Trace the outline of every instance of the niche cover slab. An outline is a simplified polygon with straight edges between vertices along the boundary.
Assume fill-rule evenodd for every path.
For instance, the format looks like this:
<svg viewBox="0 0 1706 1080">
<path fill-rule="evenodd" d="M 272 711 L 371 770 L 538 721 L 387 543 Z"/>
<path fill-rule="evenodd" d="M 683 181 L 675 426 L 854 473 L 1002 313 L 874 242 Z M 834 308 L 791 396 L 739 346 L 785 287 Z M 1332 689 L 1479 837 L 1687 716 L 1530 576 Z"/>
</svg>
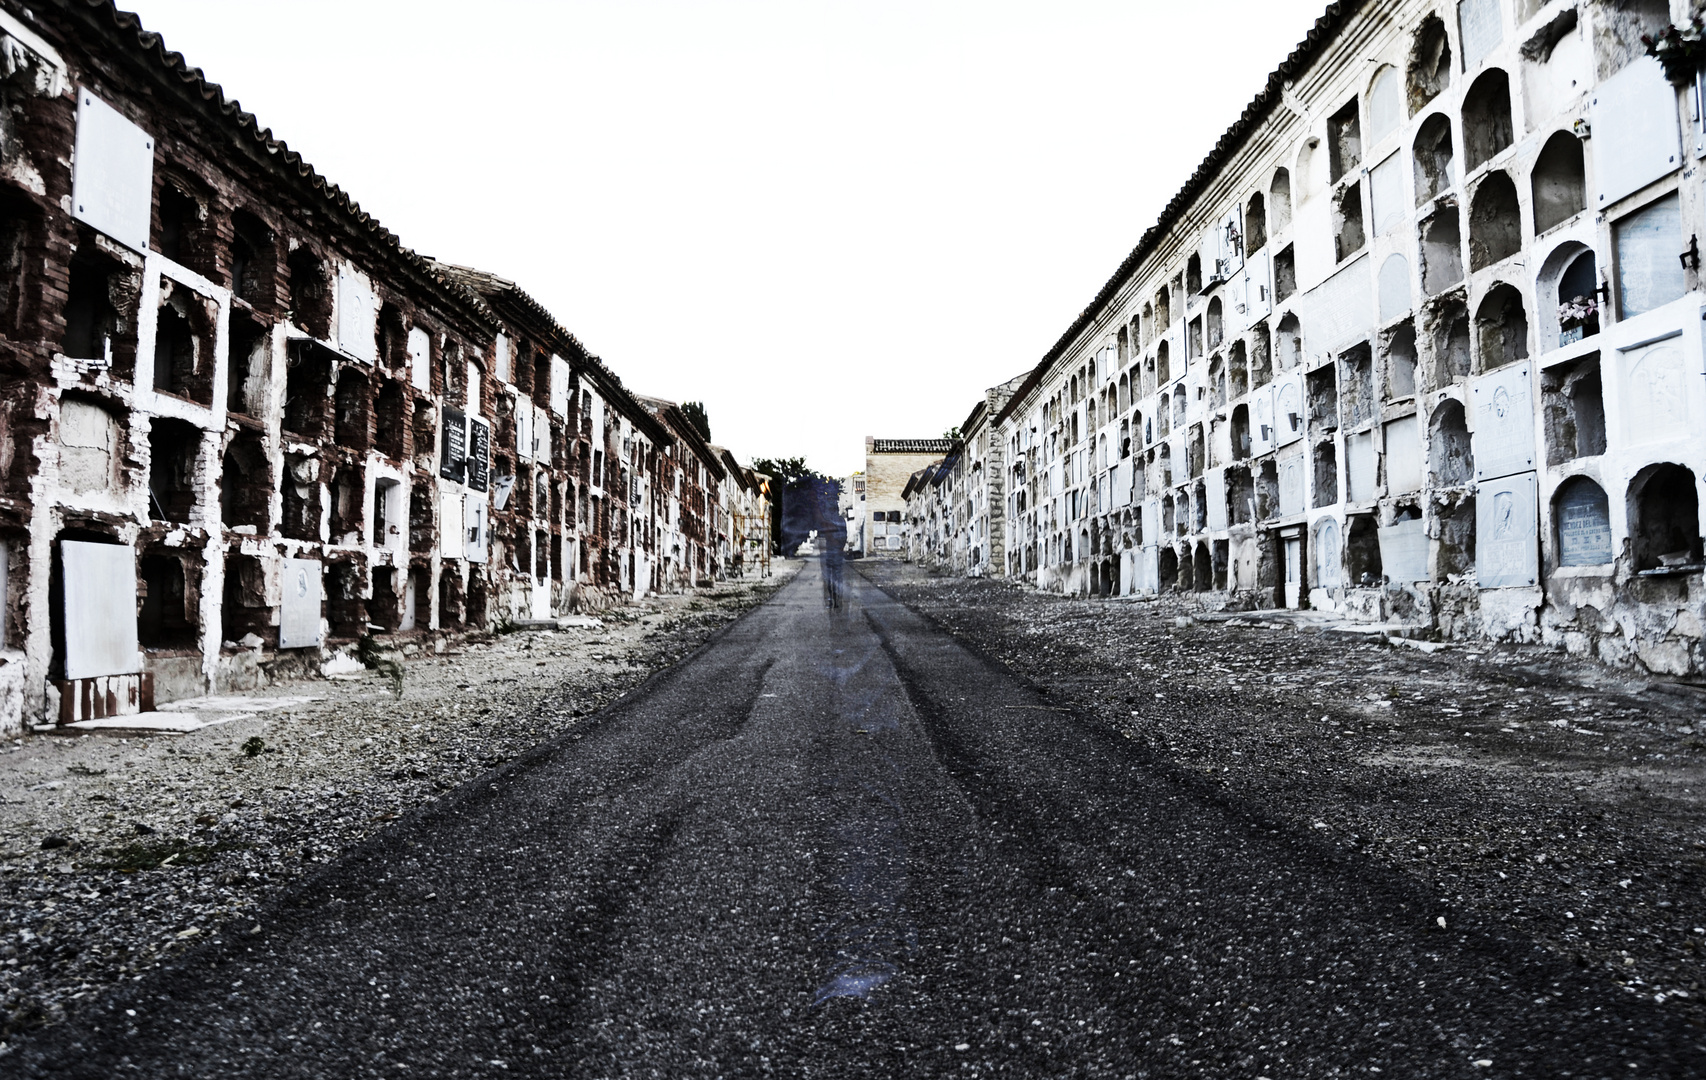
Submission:
<svg viewBox="0 0 1706 1080">
<path fill-rule="evenodd" d="M 321 561 L 286 558 L 283 567 L 283 590 L 280 618 L 280 648 L 317 647 L 322 641 L 321 600 L 322 596 Z"/>
<path fill-rule="evenodd" d="M 132 546 L 71 541 L 61 541 L 65 642 L 65 680 L 137 673 L 141 670 L 137 633 L 137 570 Z"/>
<path fill-rule="evenodd" d="M 1488 374 L 1477 380 L 1471 391 L 1476 420 L 1472 443 L 1477 481 L 1533 470 L 1535 463 L 1535 449 L 1530 364 L 1522 363 Z"/>
<path fill-rule="evenodd" d="M 1476 498 L 1476 571 L 1479 586 L 1484 589 L 1534 586 L 1538 579 L 1538 556 L 1536 478 L 1534 472 L 1478 483 Z"/>
</svg>

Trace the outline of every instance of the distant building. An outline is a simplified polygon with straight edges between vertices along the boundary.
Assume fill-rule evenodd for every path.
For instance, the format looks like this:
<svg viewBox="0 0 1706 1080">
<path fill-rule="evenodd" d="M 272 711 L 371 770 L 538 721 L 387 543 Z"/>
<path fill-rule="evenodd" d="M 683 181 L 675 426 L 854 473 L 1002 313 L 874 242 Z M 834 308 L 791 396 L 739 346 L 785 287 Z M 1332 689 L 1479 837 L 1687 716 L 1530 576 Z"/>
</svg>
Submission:
<svg viewBox="0 0 1706 1080">
<path fill-rule="evenodd" d="M 948 453 L 954 446 L 950 439 L 881 439 L 866 437 L 865 493 L 865 514 L 859 550 L 867 555 L 887 551 L 899 552 L 904 548 L 906 503 L 903 492 L 913 473 Z"/>
</svg>

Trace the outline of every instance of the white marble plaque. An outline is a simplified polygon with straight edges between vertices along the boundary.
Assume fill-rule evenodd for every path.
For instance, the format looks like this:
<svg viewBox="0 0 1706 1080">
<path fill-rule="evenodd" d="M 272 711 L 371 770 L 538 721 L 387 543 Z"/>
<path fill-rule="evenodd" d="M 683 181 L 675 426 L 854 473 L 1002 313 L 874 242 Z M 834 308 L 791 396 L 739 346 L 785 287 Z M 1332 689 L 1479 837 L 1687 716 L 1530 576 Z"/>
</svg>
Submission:
<svg viewBox="0 0 1706 1080">
<path fill-rule="evenodd" d="M 1228 523 L 1224 473 L 1218 469 L 1208 471 L 1205 475 L 1205 488 L 1207 528 L 1212 531 L 1225 530 Z"/>
<path fill-rule="evenodd" d="M 1595 207 L 1603 209 L 1676 169 L 1680 158 L 1680 134 L 1675 90 L 1666 80 L 1658 59 L 1641 55 L 1595 88 L 1590 102 L 1592 139 L 1587 143 L 1592 157 L 1591 173 L 1595 183 Z"/>
<path fill-rule="evenodd" d="M 1342 553 L 1339 524 L 1336 519 L 1328 517 L 1319 521 L 1315 529 L 1314 556 L 1316 573 L 1315 586 L 1324 589 L 1340 588 L 1343 584 L 1342 563 Z"/>
<path fill-rule="evenodd" d="M 1395 583 L 1428 580 L 1428 540 L 1425 530 L 1425 524 L 1420 518 L 1395 523 L 1377 530 L 1384 577 Z"/>
<path fill-rule="evenodd" d="M 1373 434 L 1370 430 L 1346 436 L 1347 496 L 1352 503 L 1370 502 L 1374 497 L 1376 478 L 1376 463 Z"/>
<path fill-rule="evenodd" d="M 1472 404 L 1475 411 L 1475 431 L 1471 434 L 1477 481 L 1533 470 L 1535 461 L 1535 435 L 1529 363 L 1520 363 L 1481 377 L 1472 386 Z"/>
<path fill-rule="evenodd" d="M 1470 70 L 1499 47 L 1502 41 L 1502 16 L 1500 0 L 1461 0 L 1458 11 L 1464 70 Z"/>
<path fill-rule="evenodd" d="M 280 648 L 316 647 L 322 643 L 322 565 L 320 561 L 288 558 L 283 561 L 282 592 L 279 639 Z"/>
<path fill-rule="evenodd" d="M 1251 455 L 1257 456 L 1271 452 L 1276 444 L 1277 434 L 1274 417 L 1274 388 L 1271 384 L 1259 388 L 1250 395 L 1251 435 Z"/>
<path fill-rule="evenodd" d="M 1406 204 L 1401 172 L 1404 156 L 1395 152 L 1369 171 L 1369 188 L 1375 236 L 1383 236 L 1406 223 L 1410 209 Z M 1385 271 L 1383 265 L 1382 276 L 1383 283 Z"/>
<path fill-rule="evenodd" d="M 463 500 L 463 532 L 465 557 L 471 562 L 483 563 L 487 561 L 487 505 L 485 495 L 470 493 Z"/>
<path fill-rule="evenodd" d="M 1310 346 L 1306 361 L 1368 337 L 1372 332 L 1375 316 L 1372 260 L 1367 254 L 1360 256 L 1330 277 L 1314 290 L 1298 298 L 1297 305 L 1302 326 Z"/>
<path fill-rule="evenodd" d="M 339 348 L 350 355 L 371 363 L 376 357 L 376 332 L 377 298 L 365 279 L 351 268 L 340 266 L 337 277 L 337 331 Z"/>
<path fill-rule="evenodd" d="M 137 570 L 134 549 L 127 545 L 66 541 L 60 543 L 63 590 L 64 678 L 68 680 L 132 673 L 141 671 L 137 635 Z"/>
<path fill-rule="evenodd" d="M 1420 439 L 1418 418 L 1414 415 L 1389 422 L 1384 427 L 1388 494 L 1400 494 L 1420 490 L 1424 474 L 1424 455 Z"/>
<path fill-rule="evenodd" d="M 152 137 L 90 91 L 79 86 L 76 99 L 75 161 L 72 185 L 72 216 L 139 252 L 149 250 L 153 196 L 152 169 L 155 154 Z"/>
<path fill-rule="evenodd" d="M 1681 335 L 1623 351 L 1619 361 L 1623 372 L 1624 428 L 1627 441 L 1638 444 L 1664 440 L 1686 434 L 1688 427 L 1688 381 Z"/>
<path fill-rule="evenodd" d="M 1274 385 L 1275 402 L 1274 411 L 1277 445 L 1287 445 L 1302 437 L 1305 424 L 1301 371 L 1296 371 L 1281 377 Z"/>
<path fill-rule="evenodd" d="M 1535 473 L 1526 474 L 1479 482 L 1476 496 L 1476 570 L 1479 586 L 1484 589 L 1534 586 L 1538 578 L 1538 550 Z"/>
<path fill-rule="evenodd" d="M 1279 510 L 1281 516 L 1291 516 L 1300 514 L 1304 511 L 1305 463 L 1302 455 L 1297 455 L 1278 462 Z"/>
<path fill-rule="evenodd" d="M 1393 254 L 1383 262 L 1378 279 L 1378 299 L 1379 321 L 1382 325 L 1397 319 L 1409 311 L 1411 304 L 1411 280 L 1407 261 L 1402 254 Z"/>
</svg>

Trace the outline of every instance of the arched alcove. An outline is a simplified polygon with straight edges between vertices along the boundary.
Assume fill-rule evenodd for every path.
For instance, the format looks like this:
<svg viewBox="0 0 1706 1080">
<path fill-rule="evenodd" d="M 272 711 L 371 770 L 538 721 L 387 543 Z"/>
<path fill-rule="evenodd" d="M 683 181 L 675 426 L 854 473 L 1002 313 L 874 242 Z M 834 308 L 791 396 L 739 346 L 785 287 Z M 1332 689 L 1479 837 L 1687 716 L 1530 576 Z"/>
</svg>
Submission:
<svg viewBox="0 0 1706 1080">
<path fill-rule="evenodd" d="M 1490 172 L 1477 186 L 1472 199 L 1470 217 L 1470 262 L 1472 272 L 1485 269 L 1519 252 L 1522 247 L 1522 231 L 1516 185 L 1504 171 Z"/>
<path fill-rule="evenodd" d="M 1558 130 L 1548 139 L 1535 163 L 1531 176 L 1535 234 L 1540 234 L 1568 220 L 1586 208 L 1584 155 L 1581 140 L 1570 132 Z"/>
</svg>

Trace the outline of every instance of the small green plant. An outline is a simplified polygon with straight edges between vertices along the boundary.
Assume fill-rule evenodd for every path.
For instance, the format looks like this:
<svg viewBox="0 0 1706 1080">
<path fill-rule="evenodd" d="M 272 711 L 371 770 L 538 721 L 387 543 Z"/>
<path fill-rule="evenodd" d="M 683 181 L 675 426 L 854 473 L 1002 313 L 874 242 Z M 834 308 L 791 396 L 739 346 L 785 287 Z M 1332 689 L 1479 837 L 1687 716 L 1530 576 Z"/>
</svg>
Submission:
<svg viewBox="0 0 1706 1080">
<path fill-rule="evenodd" d="M 179 866 L 204 865 L 219 852 L 244 848 L 248 845 L 232 841 L 221 840 L 211 845 L 190 843 L 181 837 L 158 839 L 141 839 L 105 850 L 99 866 L 104 869 L 131 872 Z"/>
<path fill-rule="evenodd" d="M 358 657 L 367 668 L 377 671 L 389 679 L 394 697 L 400 699 L 403 693 L 403 668 L 398 662 L 383 655 L 377 642 L 372 633 L 359 638 L 357 651 Z"/>
<path fill-rule="evenodd" d="M 259 736 L 252 736 L 242 744 L 241 750 L 244 755 L 251 758 L 260 756 L 266 749 L 265 740 Z"/>
</svg>

